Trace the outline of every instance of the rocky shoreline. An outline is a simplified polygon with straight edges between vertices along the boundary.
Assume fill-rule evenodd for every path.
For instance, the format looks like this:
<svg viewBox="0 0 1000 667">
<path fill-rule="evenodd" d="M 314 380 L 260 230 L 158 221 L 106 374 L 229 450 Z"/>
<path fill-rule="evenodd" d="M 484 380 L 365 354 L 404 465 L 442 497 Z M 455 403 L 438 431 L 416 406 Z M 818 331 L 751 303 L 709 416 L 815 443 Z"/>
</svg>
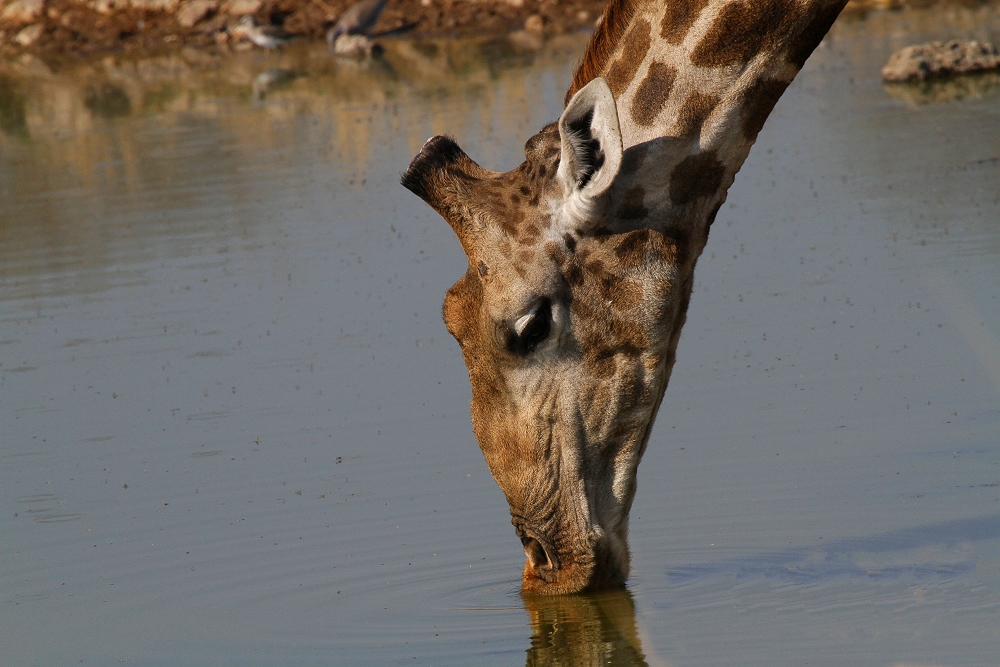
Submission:
<svg viewBox="0 0 1000 667">
<path fill-rule="evenodd" d="M 0 57 L 26 51 L 79 53 L 128 52 L 154 53 L 180 45 L 250 48 L 246 41 L 232 32 L 242 16 L 251 15 L 260 23 L 282 26 L 289 33 L 318 41 L 353 0 L 0 0 Z M 544 35 L 591 28 L 605 7 L 605 0 L 391 0 L 374 29 L 373 34 L 411 33 L 422 35 L 456 35 L 505 33 L 527 28 Z"/>
<path fill-rule="evenodd" d="M 181 45 L 227 49 L 253 48 L 244 37 L 233 31 L 242 16 L 251 15 L 260 23 L 281 26 L 289 33 L 317 41 L 354 0 L 0 0 L 0 60 L 26 52 L 37 54 L 158 53 Z M 603 10 L 607 0 L 391 0 L 373 31 L 376 35 L 408 33 L 423 36 L 462 36 L 522 32 L 542 36 L 591 29 Z M 941 4 L 933 0 L 850 0 L 848 14 L 880 9 L 896 9 Z"/>
</svg>

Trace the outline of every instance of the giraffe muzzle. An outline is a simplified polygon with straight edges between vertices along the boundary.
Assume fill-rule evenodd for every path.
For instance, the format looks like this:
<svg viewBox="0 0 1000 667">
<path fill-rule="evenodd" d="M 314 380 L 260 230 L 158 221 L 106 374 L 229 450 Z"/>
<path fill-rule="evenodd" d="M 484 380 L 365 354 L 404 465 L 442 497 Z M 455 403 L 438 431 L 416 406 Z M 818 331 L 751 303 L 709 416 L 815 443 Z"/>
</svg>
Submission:
<svg viewBox="0 0 1000 667">
<path fill-rule="evenodd" d="M 526 556 L 523 575 L 523 592 L 535 594 L 565 594 L 622 587 L 627 576 L 627 563 L 623 565 L 611 550 L 607 539 L 598 539 L 569 540 L 575 545 L 568 551 L 560 551 L 551 537 L 530 525 L 515 523 L 516 532 L 522 544 Z"/>
<path fill-rule="evenodd" d="M 545 538 L 537 537 L 535 532 L 519 529 L 518 533 L 526 556 L 526 568 L 543 581 L 550 584 L 556 582 L 558 577 L 559 561 L 555 548 Z"/>
</svg>

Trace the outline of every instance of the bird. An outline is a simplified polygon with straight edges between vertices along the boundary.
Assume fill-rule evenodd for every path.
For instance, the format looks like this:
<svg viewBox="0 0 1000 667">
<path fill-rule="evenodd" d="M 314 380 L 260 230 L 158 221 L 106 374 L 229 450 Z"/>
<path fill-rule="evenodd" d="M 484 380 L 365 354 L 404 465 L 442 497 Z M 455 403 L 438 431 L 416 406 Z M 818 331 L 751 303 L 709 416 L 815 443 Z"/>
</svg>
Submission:
<svg viewBox="0 0 1000 667">
<path fill-rule="evenodd" d="M 326 38 L 329 45 L 333 47 L 340 35 L 367 35 L 377 22 L 388 1 L 389 0 L 361 0 L 344 11 L 335 25 L 328 32 Z"/>
<path fill-rule="evenodd" d="M 270 24 L 266 25 L 257 25 L 252 15 L 245 15 L 236 26 L 242 29 L 249 40 L 258 46 L 269 49 L 274 49 L 287 43 L 300 36 L 286 32 L 282 27 Z"/>
</svg>

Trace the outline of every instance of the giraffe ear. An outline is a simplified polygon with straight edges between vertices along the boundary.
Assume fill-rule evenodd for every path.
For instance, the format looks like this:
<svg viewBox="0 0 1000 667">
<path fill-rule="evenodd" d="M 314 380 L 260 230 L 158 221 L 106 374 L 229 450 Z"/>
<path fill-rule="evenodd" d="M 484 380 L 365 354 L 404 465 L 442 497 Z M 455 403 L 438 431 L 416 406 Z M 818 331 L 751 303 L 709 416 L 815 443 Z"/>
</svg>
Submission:
<svg viewBox="0 0 1000 667">
<path fill-rule="evenodd" d="M 572 205 L 577 217 L 589 218 L 592 201 L 608 189 L 617 175 L 621 164 L 623 148 L 616 103 L 607 82 L 599 76 L 579 90 L 568 103 L 559 121 L 559 128 L 561 143 L 561 157 L 558 176 L 563 185 L 568 204 Z"/>
</svg>

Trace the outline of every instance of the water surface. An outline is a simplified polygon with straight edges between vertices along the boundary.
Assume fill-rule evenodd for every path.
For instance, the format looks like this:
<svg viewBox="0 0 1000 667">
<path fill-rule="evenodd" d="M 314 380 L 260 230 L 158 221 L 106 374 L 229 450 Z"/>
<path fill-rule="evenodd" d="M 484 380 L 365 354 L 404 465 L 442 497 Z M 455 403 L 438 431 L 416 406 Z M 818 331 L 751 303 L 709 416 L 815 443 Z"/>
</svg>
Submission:
<svg viewBox="0 0 1000 667">
<path fill-rule="evenodd" d="M 561 37 L 537 51 L 526 43 L 393 41 L 383 64 L 338 63 L 310 48 L 216 59 L 190 50 L 154 60 L 48 64 L 28 57 L 0 66 L 0 628 L 4 665 L 133 664 L 147 665 L 560 664 L 677 665 L 985 665 L 1000 653 L 1000 86 L 985 78 L 919 89 L 884 87 L 877 72 L 893 49 L 925 38 L 970 37 L 1000 41 L 1000 15 L 991 7 L 880 14 L 841 20 L 776 108 L 719 216 L 702 260 L 674 374 L 642 465 L 632 520 L 633 573 L 627 593 L 553 600 L 522 599 L 517 590 L 523 553 L 470 430 L 466 369 L 438 314 L 445 289 L 464 272 L 465 258 L 445 222 L 397 184 L 399 174 L 427 136 L 448 132 L 488 169 L 510 169 L 522 159 L 524 140 L 559 114 L 563 92 L 587 36 Z"/>
</svg>

